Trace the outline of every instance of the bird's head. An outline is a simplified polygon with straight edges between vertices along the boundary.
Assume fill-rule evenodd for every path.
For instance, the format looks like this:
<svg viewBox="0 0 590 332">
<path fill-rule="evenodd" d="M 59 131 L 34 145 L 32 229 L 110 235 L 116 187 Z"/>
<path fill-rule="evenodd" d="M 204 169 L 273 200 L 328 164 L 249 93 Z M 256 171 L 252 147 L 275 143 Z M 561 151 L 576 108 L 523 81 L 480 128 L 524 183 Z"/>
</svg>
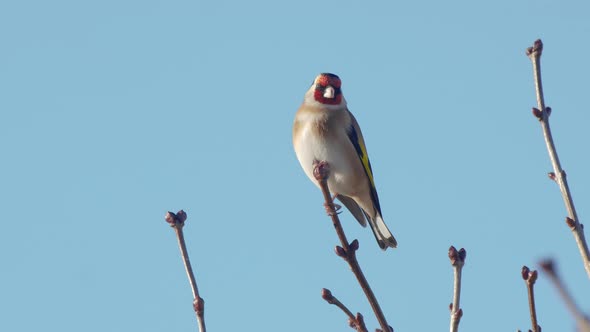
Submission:
<svg viewBox="0 0 590 332">
<path fill-rule="evenodd" d="M 315 79 L 309 92 L 313 92 L 313 97 L 315 101 L 325 105 L 340 105 L 343 101 L 343 97 L 341 89 L 341 80 L 337 75 L 329 73 L 320 73 Z"/>
</svg>

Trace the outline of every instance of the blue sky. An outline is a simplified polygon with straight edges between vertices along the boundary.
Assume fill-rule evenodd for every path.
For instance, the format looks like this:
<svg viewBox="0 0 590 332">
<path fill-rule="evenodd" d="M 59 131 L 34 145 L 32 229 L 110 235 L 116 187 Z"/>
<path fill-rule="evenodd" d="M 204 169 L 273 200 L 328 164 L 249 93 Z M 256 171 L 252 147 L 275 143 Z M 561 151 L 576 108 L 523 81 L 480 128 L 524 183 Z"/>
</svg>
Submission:
<svg viewBox="0 0 590 332">
<path fill-rule="evenodd" d="M 385 220 L 400 243 L 398 250 L 379 251 L 369 230 L 360 228 L 348 212 L 341 214 L 349 239 L 360 239 L 359 258 L 389 320 L 397 332 L 448 329 L 453 273 L 446 254 L 450 244 L 468 249 L 463 286 L 461 331 L 530 329 L 525 285 L 520 276 L 521 265 L 533 267 L 540 258 L 553 257 L 584 310 L 590 313 L 590 285 L 571 234 L 563 222 L 565 212 L 557 186 L 545 177 L 551 168 L 539 125 L 529 111 L 536 104 L 530 62 L 523 51 L 539 37 L 544 40 L 543 74 L 547 104 L 553 108 L 552 127 L 582 223 L 590 213 L 590 157 L 584 151 L 589 140 L 587 104 L 589 65 L 590 5 L 583 1 L 406 2 L 314 1 L 279 2 L 275 1 L 59 1 L 5 1 L 0 6 L 0 150 L 4 157 L 0 169 L 0 207 L 4 221 L 0 238 L 3 266 L 0 276 L 0 331 L 175 331 L 196 329 L 191 296 L 172 229 L 162 220 L 166 211 L 186 210 L 189 217 L 185 232 L 201 292 L 206 301 L 206 323 L 211 331 L 244 329 L 264 331 L 349 330 L 344 315 L 319 297 L 325 286 L 352 309 L 363 313 L 371 330 L 378 326 L 347 265 L 332 253 L 337 238 L 323 209 L 321 192 L 304 176 L 291 146 L 292 119 L 311 81 L 319 72 L 334 72 L 342 78 L 344 95 L 363 130 L 374 171 Z M 570 331 L 574 323 L 545 277 L 537 282 L 539 322 L 546 331 Z"/>
</svg>

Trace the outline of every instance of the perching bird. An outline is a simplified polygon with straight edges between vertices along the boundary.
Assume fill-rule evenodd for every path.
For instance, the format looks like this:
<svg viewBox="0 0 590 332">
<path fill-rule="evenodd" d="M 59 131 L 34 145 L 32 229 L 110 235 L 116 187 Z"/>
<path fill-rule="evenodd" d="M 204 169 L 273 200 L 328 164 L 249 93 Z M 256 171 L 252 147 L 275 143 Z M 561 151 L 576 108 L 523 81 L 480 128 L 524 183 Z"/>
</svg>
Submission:
<svg viewBox="0 0 590 332">
<path fill-rule="evenodd" d="M 316 77 L 312 85 L 305 95 L 303 103 L 296 114 L 293 129 L 293 143 L 296 154 L 301 165 L 308 177 L 319 186 L 313 174 L 313 167 L 314 161 L 324 161 L 328 163 L 330 171 L 328 181 L 328 187 L 338 200 L 343 203 L 363 227 L 367 219 L 381 249 L 393 248 L 397 247 L 397 242 L 382 219 L 381 209 L 374 181 L 373 174 L 362 134 L 358 124 L 352 113 L 348 110 L 346 101 L 342 94 L 340 78 L 336 75 L 328 73 L 322 73 Z"/>
</svg>

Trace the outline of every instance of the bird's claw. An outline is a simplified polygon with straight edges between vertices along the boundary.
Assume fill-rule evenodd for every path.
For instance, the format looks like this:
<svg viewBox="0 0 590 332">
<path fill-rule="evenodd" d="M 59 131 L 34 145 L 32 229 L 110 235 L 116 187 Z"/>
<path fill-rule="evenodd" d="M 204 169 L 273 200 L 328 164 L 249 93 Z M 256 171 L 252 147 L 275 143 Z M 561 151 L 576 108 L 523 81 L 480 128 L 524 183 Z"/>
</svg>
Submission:
<svg viewBox="0 0 590 332">
<path fill-rule="evenodd" d="M 342 207 L 342 206 L 336 203 L 335 204 L 336 197 L 337 199 L 338 194 L 334 194 L 331 199 L 332 199 L 332 202 L 334 206 L 336 212 L 338 212 Z"/>
<path fill-rule="evenodd" d="M 337 215 L 341 213 L 340 208 L 341 210 L 341 206 L 336 204 L 324 204 L 324 206 L 328 215 L 328 216 L 332 216 Z"/>
</svg>

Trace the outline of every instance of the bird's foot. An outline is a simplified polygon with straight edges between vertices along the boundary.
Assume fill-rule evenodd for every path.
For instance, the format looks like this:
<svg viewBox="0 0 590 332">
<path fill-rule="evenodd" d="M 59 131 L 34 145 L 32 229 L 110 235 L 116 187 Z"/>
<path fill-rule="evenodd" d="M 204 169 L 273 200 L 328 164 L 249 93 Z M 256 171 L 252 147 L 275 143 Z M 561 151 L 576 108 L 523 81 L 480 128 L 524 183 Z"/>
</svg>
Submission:
<svg viewBox="0 0 590 332">
<path fill-rule="evenodd" d="M 342 207 L 342 206 L 336 203 L 335 204 L 336 197 L 337 199 L 338 194 L 334 194 L 332 197 L 332 202 L 334 206 L 336 212 L 339 212 Z"/>
<path fill-rule="evenodd" d="M 340 206 L 337 206 L 333 204 L 324 204 L 324 206 L 328 215 L 328 216 L 332 216 L 337 215 L 341 213 L 339 210 L 340 210 Z"/>
<path fill-rule="evenodd" d="M 324 203 L 324 206 L 328 215 L 328 216 L 332 216 L 337 215 L 341 213 L 341 205 L 334 203 L 335 197 L 336 199 L 337 194 L 335 194 L 332 198 L 332 204 L 330 204 Z"/>
</svg>

